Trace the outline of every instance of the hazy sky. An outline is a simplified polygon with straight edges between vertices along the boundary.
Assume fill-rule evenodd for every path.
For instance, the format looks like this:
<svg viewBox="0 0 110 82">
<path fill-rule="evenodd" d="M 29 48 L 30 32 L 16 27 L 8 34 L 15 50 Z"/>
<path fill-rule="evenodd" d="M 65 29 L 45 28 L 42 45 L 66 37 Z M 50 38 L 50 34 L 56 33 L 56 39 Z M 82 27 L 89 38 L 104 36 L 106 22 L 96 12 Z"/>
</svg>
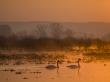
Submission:
<svg viewBox="0 0 110 82">
<path fill-rule="evenodd" d="M 110 22 L 110 0 L 0 0 L 0 21 L 68 21 L 77 22 L 94 21 L 99 21 Z"/>
</svg>

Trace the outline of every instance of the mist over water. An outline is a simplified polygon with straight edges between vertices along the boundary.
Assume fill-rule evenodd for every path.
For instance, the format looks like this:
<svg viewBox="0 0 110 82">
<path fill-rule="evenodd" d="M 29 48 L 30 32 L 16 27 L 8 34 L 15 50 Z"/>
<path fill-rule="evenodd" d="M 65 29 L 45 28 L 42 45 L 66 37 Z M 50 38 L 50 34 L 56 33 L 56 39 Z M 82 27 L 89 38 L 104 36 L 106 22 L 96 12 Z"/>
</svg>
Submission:
<svg viewBox="0 0 110 82">
<path fill-rule="evenodd" d="M 25 35 L 37 37 L 43 36 L 39 34 L 39 27 L 41 28 L 40 31 L 44 32 L 43 33 L 45 32 L 46 35 L 44 36 L 48 37 L 52 37 L 52 33 L 51 30 L 55 28 L 58 30 L 61 30 L 62 32 L 62 33 L 61 37 L 65 37 L 66 36 L 64 32 L 64 31 L 69 29 L 70 30 L 73 32 L 73 36 L 78 37 L 86 37 L 84 36 L 93 38 L 96 37 L 101 38 L 105 38 L 108 34 L 109 36 L 110 30 L 110 23 L 96 22 L 80 23 L 78 23 L 64 22 L 65 23 L 61 22 L 63 23 L 57 22 L 0 22 L 0 27 L 1 29 L 3 25 L 7 25 L 8 28 L 9 26 L 12 30 L 12 32 L 20 36 L 21 35 Z M 59 24 L 57 25 L 55 27 L 55 24 Z"/>
</svg>

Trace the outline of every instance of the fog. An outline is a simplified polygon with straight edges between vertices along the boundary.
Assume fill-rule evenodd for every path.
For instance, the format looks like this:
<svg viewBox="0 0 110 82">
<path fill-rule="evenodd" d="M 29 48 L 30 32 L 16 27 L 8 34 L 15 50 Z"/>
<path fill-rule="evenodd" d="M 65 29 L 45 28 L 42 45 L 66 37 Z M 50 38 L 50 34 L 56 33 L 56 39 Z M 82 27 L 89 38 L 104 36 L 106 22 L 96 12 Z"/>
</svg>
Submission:
<svg viewBox="0 0 110 82">
<path fill-rule="evenodd" d="M 110 23 L 93 22 L 84 23 L 80 23 L 64 22 L 60 23 L 52 22 L 0 22 L 0 27 L 1 29 L 4 24 L 6 27 L 6 24 L 9 29 L 9 26 L 11 30 L 12 28 L 12 32 L 18 35 L 24 35 L 22 34 L 27 35 L 36 36 L 40 35 L 37 33 L 39 32 L 38 28 L 41 28 L 40 32 L 42 30 L 44 30 L 46 32 L 46 36 L 51 37 L 52 37 L 52 33 L 51 29 L 53 29 L 53 27 L 59 27 L 55 29 L 58 30 L 56 29 L 60 30 L 59 29 L 63 31 L 68 30 L 68 29 L 72 31 L 74 36 L 78 37 L 80 36 L 81 38 L 81 36 L 96 37 L 100 38 L 104 37 L 110 33 Z M 52 26 L 52 24 L 58 24 L 58 26 Z M 64 37 L 65 35 L 65 33 L 63 33 L 61 37 Z"/>
</svg>

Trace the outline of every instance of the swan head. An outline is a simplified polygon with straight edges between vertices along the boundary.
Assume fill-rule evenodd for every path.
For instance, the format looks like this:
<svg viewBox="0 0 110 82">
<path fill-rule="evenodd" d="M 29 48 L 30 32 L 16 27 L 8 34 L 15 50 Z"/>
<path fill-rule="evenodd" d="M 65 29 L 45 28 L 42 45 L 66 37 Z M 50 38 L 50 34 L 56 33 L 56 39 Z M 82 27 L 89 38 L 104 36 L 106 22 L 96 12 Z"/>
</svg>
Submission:
<svg viewBox="0 0 110 82">
<path fill-rule="evenodd" d="M 57 63 L 60 63 L 59 59 L 58 61 L 57 59 Z"/>
<path fill-rule="evenodd" d="M 78 62 L 82 61 L 81 60 L 81 58 L 78 58 Z"/>
</svg>

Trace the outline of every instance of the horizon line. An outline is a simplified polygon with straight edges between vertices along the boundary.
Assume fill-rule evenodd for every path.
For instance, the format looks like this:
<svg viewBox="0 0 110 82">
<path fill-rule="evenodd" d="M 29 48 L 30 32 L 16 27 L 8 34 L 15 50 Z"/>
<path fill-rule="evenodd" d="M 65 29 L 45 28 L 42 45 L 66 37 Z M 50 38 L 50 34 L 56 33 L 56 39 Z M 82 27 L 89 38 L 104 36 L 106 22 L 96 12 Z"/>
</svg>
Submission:
<svg viewBox="0 0 110 82">
<path fill-rule="evenodd" d="M 110 22 L 98 21 L 90 21 L 80 22 L 68 21 L 0 21 L 0 23 L 13 23 L 11 22 L 16 23 L 25 23 L 29 22 L 32 23 L 30 22 L 35 23 L 110 23 Z"/>
</svg>

